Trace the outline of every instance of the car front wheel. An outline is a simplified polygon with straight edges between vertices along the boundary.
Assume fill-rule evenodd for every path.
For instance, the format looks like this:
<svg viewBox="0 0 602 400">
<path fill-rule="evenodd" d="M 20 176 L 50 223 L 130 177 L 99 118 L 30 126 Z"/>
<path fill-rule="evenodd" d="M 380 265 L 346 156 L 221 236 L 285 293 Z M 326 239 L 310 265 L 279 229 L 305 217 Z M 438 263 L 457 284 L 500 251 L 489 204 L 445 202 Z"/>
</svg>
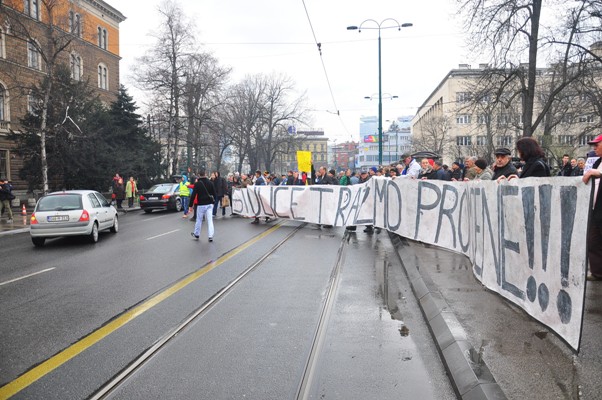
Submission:
<svg viewBox="0 0 602 400">
<path fill-rule="evenodd" d="M 114 222 L 112 227 L 110 228 L 110 232 L 115 233 L 117 233 L 119 228 L 118 222 L 118 218 L 116 215 L 114 218 Z"/>
<path fill-rule="evenodd" d="M 89 236 L 89 239 L 91 243 L 97 243 L 98 241 L 99 236 L 98 225 L 97 223 L 94 223 L 92 229 L 92 230 Z"/>
</svg>

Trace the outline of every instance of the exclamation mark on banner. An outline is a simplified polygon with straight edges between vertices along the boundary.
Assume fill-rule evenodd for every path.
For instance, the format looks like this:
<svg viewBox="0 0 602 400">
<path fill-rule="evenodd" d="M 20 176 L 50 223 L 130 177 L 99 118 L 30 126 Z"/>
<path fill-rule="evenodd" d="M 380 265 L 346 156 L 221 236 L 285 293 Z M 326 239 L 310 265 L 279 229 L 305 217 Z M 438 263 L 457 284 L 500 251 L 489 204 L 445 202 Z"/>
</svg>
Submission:
<svg viewBox="0 0 602 400">
<path fill-rule="evenodd" d="M 542 255 L 542 267 L 545 272 L 547 269 L 547 265 L 549 244 L 551 212 L 552 185 L 541 185 L 539 188 L 539 196 L 540 224 Z"/>
<path fill-rule="evenodd" d="M 573 232 L 576 209 L 577 197 L 577 188 L 573 186 L 561 187 L 560 197 L 561 207 L 561 270 L 561 283 L 563 287 L 568 287 L 568 279 L 570 264 L 570 255 L 572 234 Z"/>
<path fill-rule="evenodd" d="M 524 222 L 526 233 L 526 241 L 529 267 L 532 271 L 534 263 L 534 191 L 534 187 L 523 187 L 521 191 L 523 208 L 523 212 Z"/>
</svg>

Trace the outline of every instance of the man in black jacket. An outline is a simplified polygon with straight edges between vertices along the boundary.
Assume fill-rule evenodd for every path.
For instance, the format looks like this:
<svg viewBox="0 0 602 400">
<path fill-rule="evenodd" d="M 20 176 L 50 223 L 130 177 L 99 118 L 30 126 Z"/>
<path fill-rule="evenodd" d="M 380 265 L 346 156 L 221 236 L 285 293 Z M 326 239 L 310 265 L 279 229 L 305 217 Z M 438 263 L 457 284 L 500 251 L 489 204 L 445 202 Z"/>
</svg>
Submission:
<svg viewBox="0 0 602 400">
<path fill-rule="evenodd" d="M 2 178 L 0 181 L 0 207 L 2 210 L 2 214 L 6 209 L 8 213 L 8 223 L 13 223 L 13 213 L 12 213 L 10 201 L 15 198 L 12 194 L 12 186 L 7 179 Z"/>
<path fill-rule="evenodd" d="M 499 177 L 504 176 L 507 178 L 512 175 L 517 175 L 517 169 L 511 161 L 511 151 L 507 148 L 497 148 L 494 152 L 496 159 L 493 174 L 492 180 L 497 180 Z"/>
<path fill-rule="evenodd" d="M 214 203 L 214 199 L 216 195 L 214 187 L 210 180 L 206 176 L 206 172 L 203 168 L 199 174 L 199 178 L 195 184 L 190 199 L 190 211 L 192 211 L 196 200 L 197 216 L 194 230 L 191 234 L 195 240 L 199 240 L 200 233 L 202 226 L 203 217 L 206 218 L 208 225 L 208 238 L 209 242 L 213 242 L 214 231 L 214 227 L 212 218 L 213 216 L 212 212 Z"/>
</svg>

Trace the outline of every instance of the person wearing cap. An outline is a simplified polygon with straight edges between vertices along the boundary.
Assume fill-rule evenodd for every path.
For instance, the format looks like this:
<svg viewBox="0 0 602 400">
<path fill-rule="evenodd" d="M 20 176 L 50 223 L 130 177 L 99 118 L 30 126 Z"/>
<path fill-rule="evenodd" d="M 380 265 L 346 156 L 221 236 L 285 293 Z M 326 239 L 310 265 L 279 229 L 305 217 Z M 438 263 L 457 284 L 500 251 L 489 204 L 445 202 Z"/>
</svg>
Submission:
<svg viewBox="0 0 602 400">
<path fill-rule="evenodd" d="M 503 147 L 501 148 L 497 148 L 494 152 L 495 158 L 495 162 L 493 170 L 493 174 L 492 179 L 495 180 L 503 176 L 507 178 L 512 175 L 517 175 L 518 173 L 517 169 L 511 161 L 511 151 L 507 148 Z"/>
<path fill-rule="evenodd" d="M 520 158 L 524 161 L 524 165 L 520 174 L 520 178 L 535 177 L 550 177 L 550 168 L 544 159 L 545 155 L 543 150 L 537 142 L 536 140 L 530 137 L 523 137 L 517 141 L 516 148 Z M 507 179 L 513 179 L 517 177 L 517 175 L 510 175 Z"/>
<path fill-rule="evenodd" d="M 401 158 L 401 161 L 405 166 L 401 174 L 401 177 L 417 178 L 420 173 L 421 167 L 419 163 L 414 159 L 412 157 L 409 153 L 404 153 Z"/>
<path fill-rule="evenodd" d="M 376 174 L 378 170 L 378 168 L 374 166 L 372 166 L 369 170 L 368 172 L 370 176 L 372 176 L 376 175 Z"/>
<path fill-rule="evenodd" d="M 453 161 L 450 173 L 450 180 L 453 181 L 462 181 L 463 171 L 461 164 L 457 161 Z"/>
<path fill-rule="evenodd" d="M 475 181 L 476 179 L 483 180 L 491 180 L 493 175 L 493 173 L 489 167 L 486 160 L 482 158 L 480 158 L 475 161 L 475 165 L 474 167 L 476 171 Z"/>
<path fill-rule="evenodd" d="M 602 242 L 602 195 L 600 192 L 602 185 L 600 185 L 602 174 L 602 135 L 598 135 L 594 140 L 587 142 L 594 147 L 595 155 L 599 157 L 594 163 L 591 169 L 584 173 L 582 180 L 586 184 L 593 178 L 594 192 L 594 197 L 591 217 L 589 223 L 587 238 L 588 256 L 590 273 L 586 279 L 590 281 L 602 281 L 602 246 L 600 245 Z"/>
</svg>

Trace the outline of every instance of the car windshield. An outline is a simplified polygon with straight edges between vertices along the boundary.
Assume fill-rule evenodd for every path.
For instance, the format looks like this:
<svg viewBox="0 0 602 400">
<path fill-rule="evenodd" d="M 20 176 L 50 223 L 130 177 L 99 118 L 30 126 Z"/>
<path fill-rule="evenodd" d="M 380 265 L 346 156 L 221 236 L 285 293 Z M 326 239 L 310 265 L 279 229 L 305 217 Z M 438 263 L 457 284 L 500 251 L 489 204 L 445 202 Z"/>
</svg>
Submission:
<svg viewBox="0 0 602 400">
<path fill-rule="evenodd" d="M 164 193 L 169 192 L 173 185 L 174 184 L 169 183 L 165 183 L 167 184 L 158 184 L 151 187 L 146 193 Z"/>
<path fill-rule="evenodd" d="M 80 194 L 62 194 L 58 195 L 51 195 L 43 197 L 39 200 L 37 207 L 37 211 L 56 211 L 75 210 L 79 210 L 83 209 L 82 202 Z"/>
</svg>

